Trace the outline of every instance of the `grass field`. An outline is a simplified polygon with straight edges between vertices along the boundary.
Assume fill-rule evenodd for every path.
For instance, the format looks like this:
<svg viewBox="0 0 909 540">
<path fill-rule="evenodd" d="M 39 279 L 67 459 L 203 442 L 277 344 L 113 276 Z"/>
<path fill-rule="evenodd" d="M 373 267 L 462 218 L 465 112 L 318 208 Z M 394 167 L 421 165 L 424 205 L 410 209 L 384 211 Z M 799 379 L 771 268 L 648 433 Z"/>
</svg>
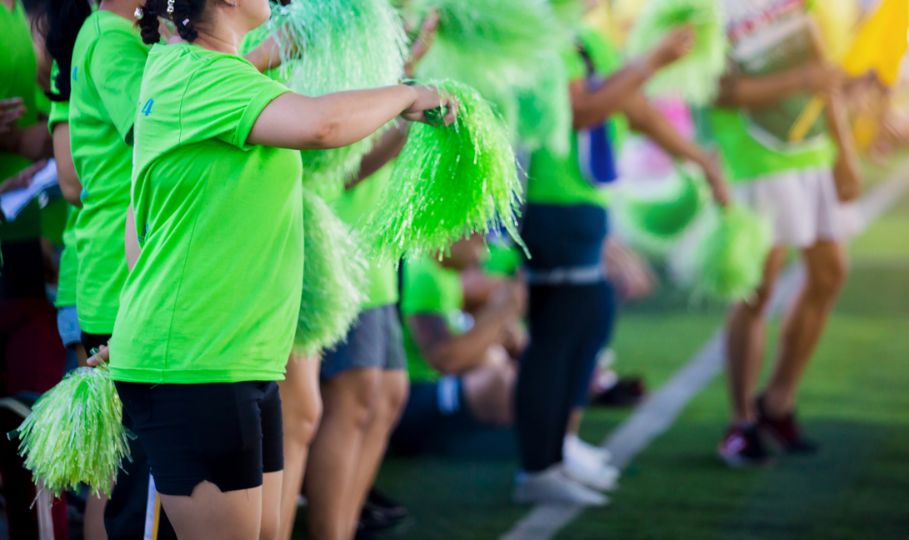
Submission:
<svg viewBox="0 0 909 540">
<path fill-rule="evenodd" d="M 851 248 L 853 271 L 802 390 L 800 412 L 808 432 L 824 445 L 817 458 L 781 458 L 774 467 L 763 470 L 729 471 L 715 461 L 713 452 L 727 421 L 726 393 L 721 378 L 714 381 L 690 403 L 674 426 L 629 464 L 610 507 L 585 512 L 557 535 L 562 539 L 909 539 L 909 394 L 905 390 L 909 374 L 909 198 L 872 226 Z M 514 468 L 512 435 L 505 431 L 485 434 L 465 443 L 455 457 L 388 460 L 382 470 L 378 485 L 408 505 L 413 517 L 401 529 L 382 535 L 383 539 L 490 539 L 499 537 L 528 511 L 508 502 Z M 715 306 L 692 307 L 683 296 L 666 290 L 649 303 L 625 310 L 615 344 L 621 370 L 645 375 L 651 388 L 656 388 L 697 351 L 722 323 L 723 310 Z M 629 412 L 594 409 L 586 419 L 582 434 L 589 440 L 600 442 Z"/>
</svg>

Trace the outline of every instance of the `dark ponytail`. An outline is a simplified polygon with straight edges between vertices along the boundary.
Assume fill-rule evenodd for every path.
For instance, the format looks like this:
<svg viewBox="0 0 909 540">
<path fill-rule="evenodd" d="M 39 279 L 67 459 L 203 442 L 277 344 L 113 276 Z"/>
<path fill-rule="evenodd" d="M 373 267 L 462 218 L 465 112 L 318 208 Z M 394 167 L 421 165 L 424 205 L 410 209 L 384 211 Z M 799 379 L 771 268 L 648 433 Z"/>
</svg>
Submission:
<svg viewBox="0 0 909 540">
<path fill-rule="evenodd" d="M 195 25 L 202 17 L 207 0 L 171 0 L 170 5 L 167 0 L 147 0 L 142 9 L 143 14 L 138 23 L 141 31 L 143 41 L 147 44 L 151 44 L 159 42 L 161 38 L 159 28 L 159 17 L 171 20 L 181 38 L 188 42 L 193 42 L 198 36 Z M 167 13 L 168 5 L 173 7 L 172 13 Z"/>
<path fill-rule="evenodd" d="M 43 14 L 39 19 L 45 38 L 45 46 L 49 54 L 56 62 L 59 70 L 54 81 L 56 92 L 48 92 L 49 98 L 53 101 L 69 101 L 71 90 L 72 55 L 77 35 L 83 24 L 92 12 L 91 6 L 87 0 L 46 0 Z"/>
</svg>

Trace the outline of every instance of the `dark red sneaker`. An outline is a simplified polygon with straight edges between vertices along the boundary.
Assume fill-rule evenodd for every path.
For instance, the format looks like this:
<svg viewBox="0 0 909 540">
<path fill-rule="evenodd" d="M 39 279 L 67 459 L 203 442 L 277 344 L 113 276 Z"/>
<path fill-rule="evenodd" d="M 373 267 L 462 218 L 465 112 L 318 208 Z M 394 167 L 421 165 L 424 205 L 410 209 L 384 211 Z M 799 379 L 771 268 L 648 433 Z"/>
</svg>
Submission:
<svg viewBox="0 0 909 540">
<path fill-rule="evenodd" d="M 771 461 L 770 456 L 765 447 L 755 426 L 741 427 L 732 426 L 727 432 L 717 450 L 719 458 L 729 466 L 736 468 L 746 466 L 761 466 L 768 465 Z"/>
<path fill-rule="evenodd" d="M 804 437 L 793 412 L 782 417 L 771 417 L 767 412 L 763 395 L 756 399 L 756 406 L 758 414 L 758 426 L 760 430 L 770 436 L 786 453 L 793 454 L 812 455 L 817 453 L 819 449 L 818 444 Z"/>
</svg>

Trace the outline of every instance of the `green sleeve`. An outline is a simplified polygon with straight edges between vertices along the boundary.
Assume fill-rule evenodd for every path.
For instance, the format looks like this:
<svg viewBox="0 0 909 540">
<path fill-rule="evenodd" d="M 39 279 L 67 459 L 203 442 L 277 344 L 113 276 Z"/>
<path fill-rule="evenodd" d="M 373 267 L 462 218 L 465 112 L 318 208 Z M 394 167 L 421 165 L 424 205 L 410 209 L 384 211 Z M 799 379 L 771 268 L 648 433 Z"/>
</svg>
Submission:
<svg viewBox="0 0 909 540">
<path fill-rule="evenodd" d="M 48 131 L 52 134 L 56 124 L 61 123 L 67 123 L 69 114 L 69 101 L 52 101 L 48 119 Z M 51 70 L 50 82 L 52 94 L 57 92 L 56 81 L 59 70 L 56 62 L 53 62 Z"/>
<path fill-rule="evenodd" d="M 442 276 L 439 268 L 433 261 L 422 259 L 409 259 L 404 266 L 404 279 L 401 304 L 402 311 L 405 316 L 420 314 L 437 314 L 446 316 L 451 307 L 444 305 L 446 296 Z"/>
<path fill-rule="evenodd" d="M 587 70 L 583 59 L 578 51 L 575 47 L 572 47 L 563 52 L 563 60 L 569 80 L 573 81 L 586 78 Z"/>
<path fill-rule="evenodd" d="M 190 90 L 183 98 L 181 106 L 181 131 L 183 140 L 191 140 L 203 136 L 207 138 L 217 138 L 238 148 L 247 149 L 246 140 L 260 114 L 275 98 L 289 91 L 287 87 L 258 72 L 252 64 L 239 56 L 219 55 L 198 70 L 189 85 Z M 217 99 L 210 98 L 217 95 Z"/>
<path fill-rule="evenodd" d="M 124 141 L 131 145 L 132 129 L 138 109 L 138 99 L 143 71 L 136 68 L 145 64 L 148 53 L 148 48 L 135 33 L 124 29 L 108 29 L 103 39 L 98 40 L 91 55 L 88 67 L 103 106 L 113 124 Z"/>
</svg>

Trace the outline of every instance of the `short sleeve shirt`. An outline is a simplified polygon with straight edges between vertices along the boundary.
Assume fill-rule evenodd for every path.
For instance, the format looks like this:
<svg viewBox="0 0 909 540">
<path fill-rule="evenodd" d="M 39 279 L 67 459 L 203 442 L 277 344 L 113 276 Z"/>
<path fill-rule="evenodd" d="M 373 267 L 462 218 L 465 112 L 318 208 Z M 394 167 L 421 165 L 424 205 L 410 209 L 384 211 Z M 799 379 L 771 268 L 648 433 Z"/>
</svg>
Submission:
<svg viewBox="0 0 909 540">
<path fill-rule="evenodd" d="M 84 189 L 81 196 L 83 206 L 76 219 L 75 232 L 76 249 L 80 263 L 76 287 L 79 321 L 83 331 L 94 334 L 111 334 L 119 305 L 119 297 L 127 272 L 124 245 L 124 229 L 129 201 L 132 160 L 132 129 L 138 106 L 138 94 L 148 50 L 133 22 L 106 10 L 98 10 L 88 17 L 79 32 L 73 52 L 69 114 L 71 145 L 74 166 Z"/>
<path fill-rule="evenodd" d="M 579 158 L 579 145 L 577 133 L 572 133 L 569 153 L 563 156 L 544 147 L 532 154 L 528 175 L 527 200 L 532 203 L 565 205 L 584 204 L 608 206 L 607 192 L 587 179 L 581 169 Z M 588 51 L 596 76 L 606 77 L 621 67 L 622 59 L 617 49 L 595 30 L 581 29 L 578 35 L 578 41 Z M 580 52 L 576 47 L 564 53 L 563 57 L 570 81 L 588 78 L 588 68 Z M 616 117 L 608 122 L 606 127 L 610 135 L 610 139 L 614 144 L 624 131 L 625 122 L 622 117 Z"/>
<path fill-rule="evenodd" d="M 184 44 L 156 45 L 151 49 L 140 93 L 140 107 L 135 126 L 135 162 L 132 199 L 141 253 L 125 284 L 111 346 L 111 369 L 114 380 L 149 383 L 202 383 L 281 380 L 291 351 L 302 295 L 303 249 L 302 168 L 299 151 L 247 144 L 247 137 L 265 106 L 289 89 L 263 75 L 241 57 Z"/>
</svg>

